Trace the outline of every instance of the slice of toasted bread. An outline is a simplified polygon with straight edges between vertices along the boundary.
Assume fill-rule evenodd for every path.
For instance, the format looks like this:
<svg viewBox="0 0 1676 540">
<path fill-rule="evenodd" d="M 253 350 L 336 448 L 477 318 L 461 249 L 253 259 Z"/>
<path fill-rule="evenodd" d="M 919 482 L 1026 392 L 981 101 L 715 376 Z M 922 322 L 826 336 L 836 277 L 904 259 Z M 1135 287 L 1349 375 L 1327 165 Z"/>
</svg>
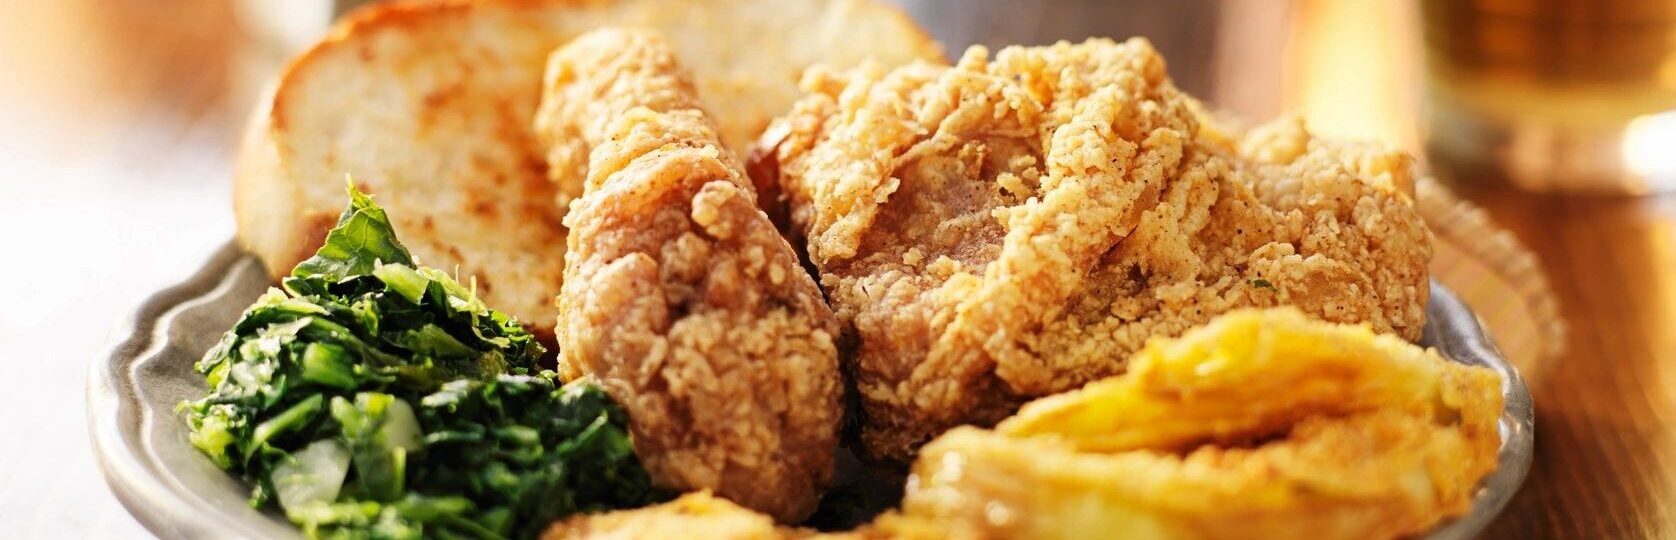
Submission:
<svg viewBox="0 0 1676 540">
<path fill-rule="evenodd" d="M 512 314 L 548 339 L 556 316 L 552 300 L 562 282 L 566 232 L 531 124 L 540 96 L 545 55 L 578 34 L 605 25 L 645 27 L 660 31 L 677 48 L 731 148 L 745 148 L 772 117 L 787 110 L 800 93 L 796 81 L 809 65 L 853 66 L 871 60 L 888 67 L 921 59 L 942 61 L 941 49 L 900 12 L 865 0 L 425 0 L 388 3 L 358 10 L 287 67 L 253 116 L 239 157 L 234 192 L 239 241 L 278 277 L 315 250 L 341 208 L 345 174 L 379 199 L 410 249 L 425 264 L 477 277 L 478 292 L 491 304 Z"/>
</svg>

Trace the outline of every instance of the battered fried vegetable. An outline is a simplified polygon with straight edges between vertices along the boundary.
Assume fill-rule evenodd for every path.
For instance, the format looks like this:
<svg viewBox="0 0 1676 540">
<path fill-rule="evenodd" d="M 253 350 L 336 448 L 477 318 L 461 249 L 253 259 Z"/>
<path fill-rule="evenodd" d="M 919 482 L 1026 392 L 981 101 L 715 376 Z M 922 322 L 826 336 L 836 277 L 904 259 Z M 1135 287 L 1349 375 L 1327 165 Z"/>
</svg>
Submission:
<svg viewBox="0 0 1676 540">
<path fill-rule="evenodd" d="M 1309 416 L 1350 414 L 1380 409 L 1450 419 L 1473 415 L 1460 425 L 1491 450 L 1498 444 L 1494 423 L 1500 409 L 1500 395 L 1493 372 L 1450 362 L 1394 336 L 1376 334 L 1363 326 L 1333 325 L 1309 320 L 1298 310 L 1284 308 L 1265 311 L 1246 310 L 1228 314 L 1177 339 L 1156 339 L 1130 359 L 1130 373 L 1092 383 L 1081 389 L 1036 400 L 1000 424 L 995 431 L 1013 437 L 1055 435 L 1072 443 L 1081 452 L 1115 452 L 1133 449 L 1186 449 L 1208 442 L 1227 443 L 1257 439 L 1282 433 L 1294 422 Z"/>
<path fill-rule="evenodd" d="M 1467 511 L 1477 482 L 1495 468 L 1499 437 L 1496 424 L 1502 406 L 1498 377 L 1490 370 L 1450 362 L 1390 335 L 1375 335 L 1365 327 L 1313 322 L 1294 309 L 1233 312 L 1175 340 L 1154 340 L 1133 359 L 1130 373 L 1032 403 L 991 431 L 965 427 L 949 432 L 923 449 L 904 501 L 902 521 L 936 524 L 958 536 L 1017 538 L 1085 538 L 1103 535 L 1130 538 L 1391 538 L 1425 531 L 1444 518 Z"/>
</svg>

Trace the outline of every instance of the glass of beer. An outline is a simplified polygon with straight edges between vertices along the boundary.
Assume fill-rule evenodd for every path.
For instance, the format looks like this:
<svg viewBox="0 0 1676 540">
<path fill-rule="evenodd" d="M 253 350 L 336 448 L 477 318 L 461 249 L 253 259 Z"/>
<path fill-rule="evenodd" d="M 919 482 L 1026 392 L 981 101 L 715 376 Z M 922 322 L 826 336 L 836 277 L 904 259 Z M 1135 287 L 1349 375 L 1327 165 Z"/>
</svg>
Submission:
<svg viewBox="0 0 1676 540">
<path fill-rule="evenodd" d="M 1436 174 L 1461 185 L 1499 181 L 1531 191 L 1636 194 L 1676 190 L 1676 0 L 1421 0 L 1427 79 L 1426 89 L 1427 153 Z"/>
</svg>

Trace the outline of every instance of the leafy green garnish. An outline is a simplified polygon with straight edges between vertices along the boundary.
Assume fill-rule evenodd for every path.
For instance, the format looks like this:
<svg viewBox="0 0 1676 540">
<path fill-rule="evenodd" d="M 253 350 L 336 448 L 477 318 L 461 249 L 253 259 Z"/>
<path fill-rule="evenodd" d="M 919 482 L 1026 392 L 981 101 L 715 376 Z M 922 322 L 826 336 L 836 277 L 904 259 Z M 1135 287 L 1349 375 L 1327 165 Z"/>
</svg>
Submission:
<svg viewBox="0 0 1676 540">
<path fill-rule="evenodd" d="M 350 277 L 372 273 L 379 262 L 416 266 L 410 253 L 396 238 L 393 227 L 382 208 L 377 206 L 370 197 L 359 192 L 351 182 L 348 189 L 351 204 L 340 216 L 337 226 L 329 232 L 323 245 L 313 257 L 298 264 L 291 274 L 296 277 L 318 276 L 335 282 Z"/>
<path fill-rule="evenodd" d="M 207 396 L 180 404 L 191 432 L 190 441 L 219 466 L 252 482 L 252 506 L 276 503 L 312 538 L 531 538 L 552 521 L 576 512 L 644 505 L 658 497 L 629 445 L 624 412 L 597 387 L 583 383 L 557 387 L 552 372 L 536 368 L 544 349 L 514 319 L 483 304 L 471 290 L 443 272 L 419 266 L 397 238 L 384 211 L 351 184 L 348 207 L 315 256 L 298 265 L 281 286 L 264 294 L 195 366 L 211 388 Z"/>
<path fill-rule="evenodd" d="M 1268 280 L 1261 278 L 1255 278 L 1250 281 L 1250 283 L 1253 287 L 1261 289 L 1277 290 L 1275 286 Z"/>
</svg>

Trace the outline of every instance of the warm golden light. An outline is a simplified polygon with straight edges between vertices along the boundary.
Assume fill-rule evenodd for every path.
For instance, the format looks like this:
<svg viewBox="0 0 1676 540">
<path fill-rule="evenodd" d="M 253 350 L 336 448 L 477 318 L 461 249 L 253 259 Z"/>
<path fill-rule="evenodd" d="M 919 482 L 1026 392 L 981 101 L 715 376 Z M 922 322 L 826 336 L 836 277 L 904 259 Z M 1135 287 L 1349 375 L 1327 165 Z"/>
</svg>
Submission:
<svg viewBox="0 0 1676 540">
<path fill-rule="evenodd" d="M 1627 168 L 1648 183 L 1648 188 L 1654 191 L 1676 189 L 1676 110 L 1642 116 L 1631 121 L 1625 130 L 1621 147 L 1622 157 Z"/>
<path fill-rule="evenodd" d="M 1302 115 L 1313 131 L 1330 136 L 1382 142 L 1413 151 L 1419 150 L 1417 131 L 1417 71 L 1413 61 L 1414 11 L 1404 4 L 1380 0 L 1314 0 L 1301 2 L 1295 21 L 1297 32 L 1291 46 L 1295 60 L 1295 76 L 1287 83 L 1286 108 Z"/>
</svg>

